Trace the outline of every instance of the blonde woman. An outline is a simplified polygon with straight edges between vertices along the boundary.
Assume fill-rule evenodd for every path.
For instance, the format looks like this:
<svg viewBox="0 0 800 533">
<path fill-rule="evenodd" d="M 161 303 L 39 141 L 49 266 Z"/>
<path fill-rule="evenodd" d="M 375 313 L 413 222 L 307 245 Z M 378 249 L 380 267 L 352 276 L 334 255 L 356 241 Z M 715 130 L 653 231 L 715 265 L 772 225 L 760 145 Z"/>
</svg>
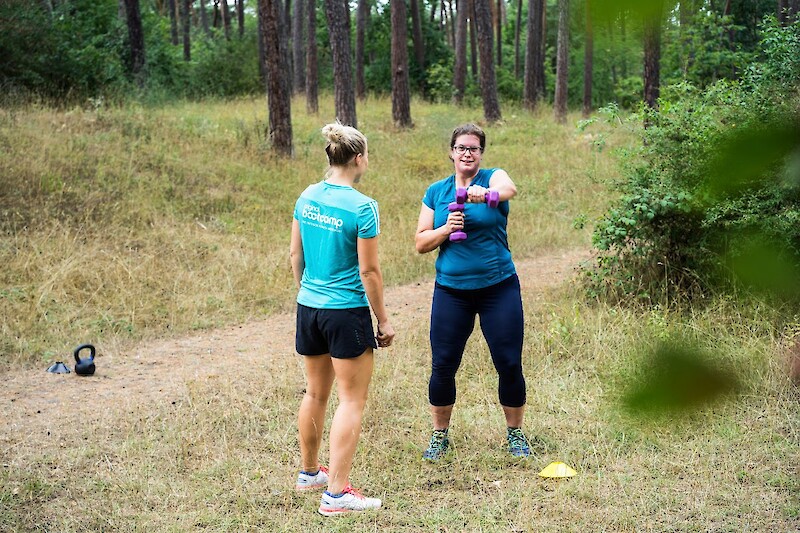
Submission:
<svg viewBox="0 0 800 533">
<path fill-rule="evenodd" d="M 298 416 L 301 468 L 296 485 L 297 490 L 327 489 L 322 494 L 319 514 L 333 516 L 381 507 L 380 499 L 363 497 L 348 481 L 359 436 L 373 368 L 373 349 L 390 346 L 395 335 L 384 304 L 382 276 L 378 259 L 378 239 L 380 224 L 377 202 L 353 188 L 368 170 L 367 138 L 357 129 L 332 122 L 321 129 L 327 141 L 326 152 L 330 166 L 325 180 L 307 187 L 295 204 L 289 256 L 298 290 L 297 303 L 296 349 L 303 356 L 307 385 Z M 330 427 L 330 465 L 327 469 L 318 462 L 327 404 L 335 378 L 339 402 Z M 377 320 L 377 337 L 373 332 L 370 305 Z"/>
</svg>

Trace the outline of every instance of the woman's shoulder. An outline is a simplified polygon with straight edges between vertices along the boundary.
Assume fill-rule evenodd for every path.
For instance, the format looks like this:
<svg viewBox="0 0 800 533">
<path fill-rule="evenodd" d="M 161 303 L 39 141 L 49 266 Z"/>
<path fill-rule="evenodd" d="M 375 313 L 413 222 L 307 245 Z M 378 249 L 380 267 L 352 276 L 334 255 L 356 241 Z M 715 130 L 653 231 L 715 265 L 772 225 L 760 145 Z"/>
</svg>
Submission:
<svg viewBox="0 0 800 533">
<path fill-rule="evenodd" d="M 453 174 L 431 183 L 428 187 L 428 191 L 436 191 L 448 188 L 448 187 L 452 186 L 452 182 L 454 178 Z"/>
</svg>

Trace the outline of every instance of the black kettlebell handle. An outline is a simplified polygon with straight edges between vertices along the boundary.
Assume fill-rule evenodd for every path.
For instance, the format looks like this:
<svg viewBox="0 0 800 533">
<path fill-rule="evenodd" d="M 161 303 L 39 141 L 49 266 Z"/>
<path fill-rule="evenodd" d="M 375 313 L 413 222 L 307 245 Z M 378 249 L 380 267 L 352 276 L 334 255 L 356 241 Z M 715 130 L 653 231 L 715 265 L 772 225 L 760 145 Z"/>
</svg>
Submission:
<svg viewBox="0 0 800 533">
<path fill-rule="evenodd" d="M 83 344 L 77 347 L 74 351 L 74 356 L 76 363 L 81 363 L 81 360 L 79 356 L 79 352 L 85 349 L 90 349 L 89 361 L 93 361 L 96 352 L 95 348 L 92 344 Z"/>
</svg>

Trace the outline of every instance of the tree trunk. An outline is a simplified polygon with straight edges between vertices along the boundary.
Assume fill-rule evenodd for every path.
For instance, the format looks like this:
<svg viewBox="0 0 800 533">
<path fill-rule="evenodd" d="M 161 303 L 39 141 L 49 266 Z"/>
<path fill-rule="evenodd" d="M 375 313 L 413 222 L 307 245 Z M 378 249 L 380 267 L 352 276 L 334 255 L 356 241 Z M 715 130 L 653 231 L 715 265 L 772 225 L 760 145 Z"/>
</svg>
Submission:
<svg viewBox="0 0 800 533">
<path fill-rule="evenodd" d="M 470 48 L 471 68 L 473 79 L 477 80 L 479 75 L 478 70 L 477 35 L 475 17 L 475 2 L 478 0 L 460 0 L 463 1 L 467 1 L 468 5 L 470 43 Z"/>
<path fill-rule="evenodd" d="M 541 27 L 540 42 L 537 51 L 539 57 L 538 61 L 542 67 L 537 73 L 538 77 L 537 84 L 539 93 L 543 99 L 545 92 L 546 83 L 545 72 L 545 67 L 547 43 L 547 0 L 538 0 L 539 4 L 539 9 L 542 18 L 541 23 Z"/>
<path fill-rule="evenodd" d="M 778 0 L 777 9 L 777 17 L 779 22 L 781 26 L 786 26 L 788 22 L 787 10 L 789 6 L 789 0 Z"/>
<path fill-rule="evenodd" d="M 210 29 L 208 21 L 208 16 L 206 6 L 206 0 L 200 0 L 200 17 L 202 29 L 206 36 L 210 36 Z"/>
<path fill-rule="evenodd" d="M 557 122 L 562 124 L 566 123 L 568 91 L 569 16 L 569 0 L 558 0 L 559 15 L 557 45 L 557 62 L 555 95 L 554 106 L 555 118 Z"/>
<path fill-rule="evenodd" d="M 191 10 L 192 0 L 181 0 L 182 35 L 183 39 L 183 55 L 184 61 L 191 61 L 191 42 L 190 38 L 191 22 Z"/>
<path fill-rule="evenodd" d="M 177 46 L 179 44 L 178 33 L 177 11 L 176 0 L 168 0 L 168 11 L 170 22 L 170 28 L 171 42 L 173 46 Z"/>
<path fill-rule="evenodd" d="M 126 4 L 126 16 L 127 22 L 131 62 L 131 73 L 137 84 L 140 88 L 144 86 L 145 76 L 144 70 L 145 62 L 145 46 L 139 2 L 139 0 L 125 0 Z"/>
<path fill-rule="evenodd" d="M 291 98 L 289 82 L 290 74 L 288 60 L 288 47 L 285 41 L 285 34 L 281 29 L 281 5 L 280 0 L 258 0 L 259 15 L 263 20 L 264 43 L 267 67 L 267 91 L 269 115 L 269 128 L 268 135 L 275 150 L 280 154 L 291 156 L 292 150 Z"/>
<path fill-rule="evenodd" d="M 257 38 L 258 50 L 259 70 L 260 80 L 264 83 L 264 87 L 267 87 L 267 78 L 268 74 L 267 70 L 265 46 L 265 41 L 264 18 L 261 12 L 260 1 L 257 7 Z"/>
<path fill-rule="evenodd" d="M 395 127 L 402 128 L 408 128 L 412 126 L 410 111 L 409 76 L 408 69 L 407 34 L 407 17 L 405 0 L 390 0 L 391 18 L 391 52 L 392 74 L 392 115 Z"/>
<path fill-rule="evenodd" d="M 316 0 L 308 0 L 307 6 L 308 18 L 307 35 L 306 58 L 306 104 L 307 114 L 318 114 L 318 76 L 317 53 L 316 22 Z"/>
<path fill-rule="evenodd" d="M 644 100 L 646 105 L 653 109 L 657 108 L 660 89 L 660 62 L 661 30 L 661 16 L 656 17 L 648 17 L 644 22 Z"/>
<path fill-rule="evenodd" d="M 226 40 L 230 40 L 230 33 L 231 27 L 230 16 L 230 12 L 228 8 L 227 0 L 220 0 L 220 13 L 221 15 L 225 38 Z"/>
<path fill-rule="evenodd" d="M 522 0 L 517 0 L 517 10 L 516 19 L 514 48 L 515 52 L 515 63 L 514 70 L 515 78 L 519 80 L 520 74 L 520 45 L 522 6 Z"/>
<path fill-rule="evenodd" d="M 480 84 L 483 101 L 484 115 L 485 121 L 492 123 L 502 119 L 498 99 L 492 47 L 492 38 L 493 32 L 491 15 L 490 0 L 475 0 L 475 13 L 479 52 L 480 56 Z"/>
<path fill-rule="evenodd" d="M 293 90 L 295 94 L 302 94 L 305 90 L 305 41 L 303 33 L 304 24 L 306 20 L 304 13 L 305 4 L 303 0 L 295 0 L 293 5 L 292 28 L 292 45 L 293 67 Z"/>
<path fill-rule="evenodd" d="M 238 25 L 238 34 L 241 39 L 244 35 L 244 26 L 245 22 L 244 13 L 244 0 L 236 0 L 237 13 Z"/>
<path fill-rule="evenodd" d="M 539 83 L 540 79 L 539 73 L 544 71 L 544 63 L 540 51 L 542 40 L 541 34 L 543 30 L 542 26 L 543 18 L 541 12 L 542 0 L 529 0 L 529 5 L 527 21 L 527 31 L 523 85 L 523 106 L 532 112 L 536 107 L 543 94 L 543 90 Z"/>
<path fill-rule="evenodd" d="M 333 68 L 335 111 L 337 118 L 342 124 L 357 127 L 355 97 L 353 88 L 350 43 L 349 16 L 346 0 L 324 0 L 326 16 L 329 30 L 331 53 Z"/>
<path fill-rule="evenodd" d="M 467 37 L 468 0 L 459 0 L 457 7 L 456 18 L 456 27 L 454 73 L 453 83 L 454 87 L 453 97 L 454 103 L 458 105 L 462 104 L 466 88 L 467 66 L 467 47 L 466 43 Z"/>
<path fill-rule="evenodd" d="M 410 5 L 412 24 L 412 37 L 416 63 L 421 71 L 425 71 L 425 56 L 424 43 L 421 25 L 421 20 L 420 9 L 418 0 L 410 0 Z"/>
<path fill-rule="evenodd" d="M 357 28 L 356 33 L 355 56 L 356 68 L 356 97 L 362 101 L 366 99 L 365 68 L 364 62 L 365 60 L 365 44 L 366 24 L 369 14 L 369 4 L 367 0 L 359 0 L 357 10 L 356 24 Z"/>
<path fill-rule="evenodd" d="M 498 67 L 502 65 L 502 5 L 503 7 L 502 0 L 497 0 L 496 5 L 497 14 L 496 27 L 497 39 L 496 37 L 497 49 L 497 63 Z"/>
<path fill-rule="evenodd" d="M 584 63 L 584 83 L 583 106 L 583 116 L 587 117 L 591 114 L 592 108 L 593 54 L 593 32 L 592 19 L 591 0 L 586 0 L 586 27 Z"/>
</svg>

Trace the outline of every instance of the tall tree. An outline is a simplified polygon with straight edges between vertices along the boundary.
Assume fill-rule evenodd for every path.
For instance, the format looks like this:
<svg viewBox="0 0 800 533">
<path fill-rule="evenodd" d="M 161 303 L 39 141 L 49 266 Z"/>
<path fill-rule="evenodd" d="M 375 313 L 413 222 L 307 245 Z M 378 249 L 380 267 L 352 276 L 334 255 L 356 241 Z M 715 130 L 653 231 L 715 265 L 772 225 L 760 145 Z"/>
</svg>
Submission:
<svg viewBox="0 0 800 533">
<path fill-rule="evenodd" d="M 789 0 L 778 0 L 777 5 L 777 16 L 778 20 L 782 26 L 786 26 L 789 19 L 788 14 L 789 4 Z"/>
<path fill-rule="evenodd" d="M 496 78 L 493 59 L 492 42 L 493 33 L 490 0 L 475 0 L 475 14 L 480 62 L 480 83 L 484 112 L 484 117 L 487 122 L 495 122 L 502 119 L 498 99 Z"/>
<path fill-rule="evenodd" d="M 206 36 L 210 36 L 210 29 L 208 21 L 208 16 L 206 6 L 206 0 L 200 0 L 200 9 L 199 7 L 200 15 L 200 19 L 202 28 Z"/>
<path fill-rule="evenodd" d="M 560 123 L 566 123 L 568 91 L 569 16 L 569 0 L 558 0 L 559 17 L 558 22 L 557 53 L 556 85 L 555 90 L 554 109 L 556 121 Z"/>
<path fill-rule="evenodd" d="M 328 26 L 333 69 L 335 110 L 337 118 L 342 124 L 357 127 L 356 109 L 351 61 L 350 33 L 348 8 L 346 0 L 324 0 L 325 10 Z"/>
<path fill-rule="evenodd" d="M 502 20 L 503 0 L 496 0 L 496 31 L 497 35 L 496 39 L 497 47 L 497 65 L 502 67 Z"/>
<path fill-rule="evenodd" d="M 516 20 L 515 29 L 514 49 L 515 59 L 514 72 L 515 78 L 520 78 L 520 39 L 521 33 L 522 11 L 522 0 L 517 0 Z"/>
<path fill-rule="evenodd" d="M 226 40 L 230 40 L 231 23 L 230 18 L 230 12 L 228 6 L 227 0 L 220 0 L 220 13 L 221 15 L 225 38 Z"/>
<path fill-rule="evenodd" d="M 170 22 L 170 28 L 171 42 L 173 46 L 177 46 L 179 41 L 178 38 L 178 29 L 176 0 L 168 0 L 168 11 Z"/>
<path fill-rule="evenodd" d="M 181 0 L 181 16 L 182 26 L 183 48 L 183 57 L 186 62 L 191 61 L 191 43 L 190 39 L 191 21 L 191 16 L 192 0 Z"/>
<path fill-rule="evenodd" d="M 644 91 L 644 100 L 646 105 L 651 108 L 656 108 L 658 99 L 660 92 L 660 67 L 661 45 L 661 12 L 654 12 L 650 15 L 645 16 L 643 29 L 644 47 L 644 69 L 643 73 Z"/>
<path fill-rule="evenodd" d="M 366 25 L 369 15 L 369 5 L 368 0 L 359 0 L 358 3 L 356 17 L 356 38 L 355 51 L 356 73 L 356 95 L 359 100 L 364 100 L 366 96 L 365 71 L 365 45 Z"/>
<path fill-rule="evenodd" d="M 466 88 L 467 66 L 467 38 L 468 0 L 459 0 L 456 13 L 456 27 L 454 71 L 453 84 L 454 84 L 453 101 L 458 105 L 462 104 Z"/>
<path fill-rule="evenodd" d="M 307 32 L 306 61 L 306 109 L 309 114 L 318 114 L 318 76 L 317 53 L 316 20 L 316 0 L 308 0 L 307 7 L 307 15 L 308 19 Z"/>
<path fill-rule="evenodd" d="M 288 48 L 285 38 L 285 34 L 281 29 L 281 0 L 258 0 L 259 15 L 262 19 L 262 26 L 267 68 L 267 91 L 269 115 L 269 128 L 268 135 L 271 140 L 273 148 L 279 153 L 289 156 L 292 154 L 292 135 L 291 112 L 290 75 L 288 59 Z"/>
<path fill-rule="evenodd" d="M 407 34 L 407 17 L 405 0 L 390 0 L 391 32 L 392 93 L 392 115 L 395 126 L 401 128 L 407 128 L 412 126 L 410 110 L 409 76 L 408 69 Z"/>
<path fill-rule="evenodd" d="M 419 4 L 419 0 L 410 0 L 409 7 L 411 11 L 412 27 L 412 39 L 416 62 L 420 70 L 424 72 L 425 66 L 425 51 L 421 23 L 421 17 Z"/>
<path fill-rule="evenodd" d="M 125 0 L 126 17 L 130 50 L 130 59 L 131 73 L 136 82 L 139 87 L 143 87 L 144 83 L 145 49 L 144 35 L 143 31 L 139 0 Z"/>
<path fill-rule="evenodd" d="M 303 28 L 306 21 L 304 14 L 304 10 L 305 4 L 303 0 L 295 0 L 293 4 L 292 25 L 292 46 L 293 68 L 293 82 L 292 87 L 295 94 L 302 94 L 305 90 L 305 44 Z"/>
<path fill-rule="evenodd" d="M 244 0 L 236 0 L 236 6 L 238 25 L 238 34 L 241 39 L 244 35 L 245 14 L 244 5 Z"/>
<path fill-rule="evenodd" d="M 543 95 L 543 85 L 539 85 L 540 77 L 539 73 L 544 71 L 543 57 L 540 53 L 543 29 L 542 25 L 543 21 L 542 10 L 543 0 L 529 0 L 527 23 L 527 31 L 523 83 L 523 106 L 533 112 Z"/>
<path fill-rule="evenodd" d="M 586 0 L 585 9 L 586 9 L 585 18 L 584 74 L 583 116 L 588 117 L 591 113 L 592 105 L 593 57 L 593 33 L 591 0 Z"/>
<path fill-rule="evenodd" d="M 468 2 L 470 47 L 471 70 L 473 79 L 477 80 L 479 76 L 478 67 L 477 36 L 475 17 L 475 4 L 476 0 L 461 0 Z"/>
</svg>

